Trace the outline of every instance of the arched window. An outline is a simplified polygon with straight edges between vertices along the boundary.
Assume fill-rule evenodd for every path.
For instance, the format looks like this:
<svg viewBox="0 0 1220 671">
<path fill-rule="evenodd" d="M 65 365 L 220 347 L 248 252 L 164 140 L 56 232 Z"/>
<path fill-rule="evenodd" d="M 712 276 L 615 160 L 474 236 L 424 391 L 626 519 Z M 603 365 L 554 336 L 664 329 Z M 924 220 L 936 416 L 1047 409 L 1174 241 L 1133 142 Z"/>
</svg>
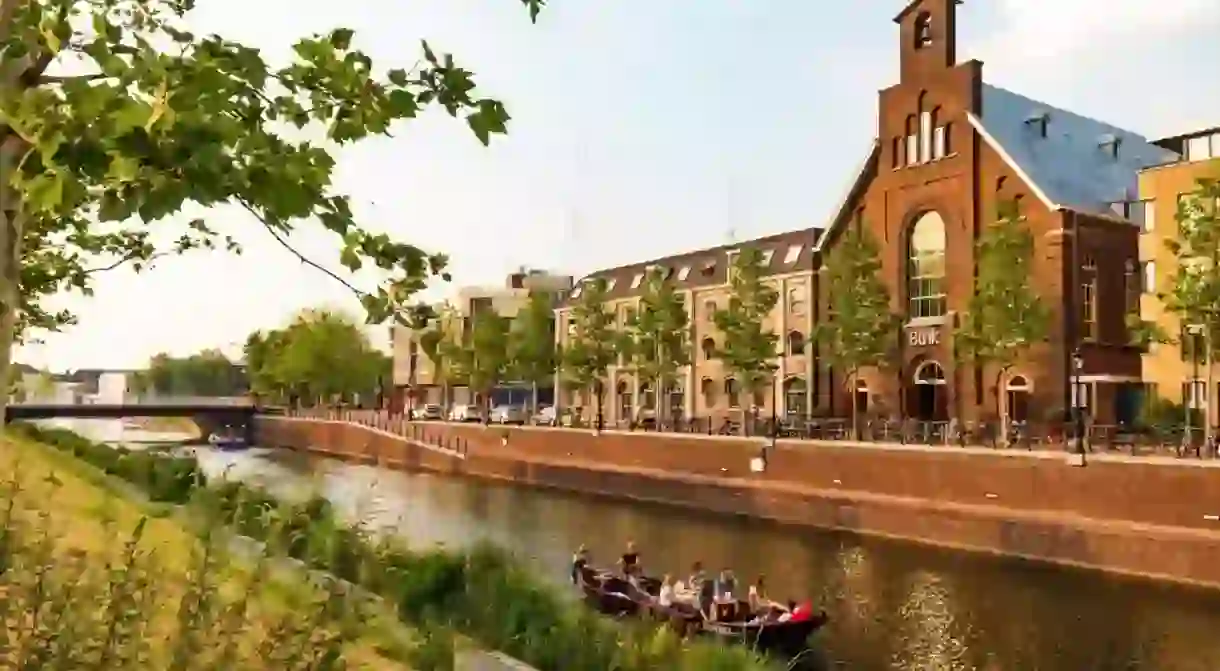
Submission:
<svg viewBox="0 0 1220 671">
<path fill-rule="evenodd" d="M 946 239 L 944 221 L 938 213 L 930 211 L 920 215 L 911 228 L 908 241 L 908 318 L 942 317 L 946 311 L 946 301 L 944 288 Z"/>
<path fill-rule="evenodd" d="M 800 331 L 794 330 L 789 332 L 787 339 L 787 353 L 791 356 L 802 356 L 805 352 L 805 337 Z"/>
<path fill-rule="evenodd" d="M 715 406 L 716 400 L 716 386 L 713 380 L 708 378 L 702 378 L 700 385 L 700 391 L 703 398 L 705 408 L 709 409 Z"/>
<path fill-rule="evenodd" d="M 655 399 L 651 384 L 646 382 L 641 384 L 639 390 L 639 404 L 642 409 L 647 410 L 655 410 L 655 405 L 654 403 Z"/>
<path fill-rule="evenodd" d="M 925 11 L 920 13 L 915 17 L 914 28 L 914 45 L 915 49 L 920 49 L 932 44 L 931 13 Z"/>
<path fill-rule="evenodd" d="M 709 337 L 705 337 L 701 342 L 701 350 L 704 358 L 709 360 L 713 358 L 715 353 L 715 342 L 713 338 Z"/>
</svg>

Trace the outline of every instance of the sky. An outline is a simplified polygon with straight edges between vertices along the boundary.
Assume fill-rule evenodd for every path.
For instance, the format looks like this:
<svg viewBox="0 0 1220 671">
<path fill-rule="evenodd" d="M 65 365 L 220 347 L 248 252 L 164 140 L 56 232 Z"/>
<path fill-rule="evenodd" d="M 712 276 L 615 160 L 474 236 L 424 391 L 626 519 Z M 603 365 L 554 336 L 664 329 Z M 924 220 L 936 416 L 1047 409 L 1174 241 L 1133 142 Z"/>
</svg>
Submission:
<svg viewBox="0 0 1220 671">
<path fill-rule="evenodd" d="M 483 148 L 460 121 L 435 112 L 403 125 L 389 138 L 378 138 L 339 151 L 338 188 L 351 195 L 364 224 L 427 249 L 450 254 L 454 285 L 502 284 L 506 274 L 523 265 L 582 276 L 600 268 L 826 223 L 875 136 L 877 91 L 897 82 L 899 38 L 891 20 L 906 0 L 651 0 L 555 0 L 532 26 L 518 0 L 199 0 L 192 27 L 259 47 L 269 59 L 284 60 L 296 38 L 342 26 L 355 29 L 357 44 L 386 69 L 416 63 L 421 37 L 472 71 L 484 94 L 503 100 L 513 118 L 508 135 Z M 1214 86 L 1214 64 L 1220 61 L 1220 1 L 1206 0 L 968 0 L 959 9 L 959 59 L 983 59 L 988 82 L 1155 138 L 1220 125 L 1220 87 Z M 163 261 L 140 274 L 121 269 L 98 276 L 93 297 L 61 296 L 54 303 L 77 312 L 79 324 L 18 350 L 16 360 L 53 370 L 142 367 L 158 351 L 182 356 L 214 346 L 236 355 L 250 331 L 279 327 L 301 309 L 321 306 L 360 311 L 349 291 L 284 251 L 248 215 L 223 207 L 203 214 L 243 242 L 245 254 L 199 253 Z M 292 243 L 310 257 L 334 266 L 336 242 L 306 221 Z M 457 287 L 437 284 L 427 295 L 442 297 Z M 376 343 L 386 341 L 385 327 L 370 330 Z"/>
</svg>

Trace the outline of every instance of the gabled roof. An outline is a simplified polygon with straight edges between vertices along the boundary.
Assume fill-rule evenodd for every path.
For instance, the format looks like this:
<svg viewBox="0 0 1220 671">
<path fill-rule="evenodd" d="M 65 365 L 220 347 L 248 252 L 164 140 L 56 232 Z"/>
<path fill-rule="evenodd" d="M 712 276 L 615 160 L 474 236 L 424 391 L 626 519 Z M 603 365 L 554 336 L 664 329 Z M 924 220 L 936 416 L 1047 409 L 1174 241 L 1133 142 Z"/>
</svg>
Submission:
<svg viewBox="0 0 1220 671">
<path fill-rule="evenodd" d="M 1141 135 L 1034 100 L 995 86 L 984 84 L 982 92 L 982 117 L 968 115 L 970 122 L 985 140 L 1027 183 L 1050 209 L 1067 209 L 1096 214 L 1109 214 L 1109 203 L 1136 198 L 1138 192 L 1138 170 L 1179 158 L 1175 153 L 1154 144 Z M 1047 137 L 1043 138 L 1026 122 L 1045 114 L 1047 122 Z M 1108 140 L 1118 140 L 1118 158 L 1106 154 L 1100 146 Z"/>
<path fill-rule="evenodd" d="M 880 141 L 874 137 L 867 155 L 853 175 L 843 196 L 837 201 L 838 205 L 829 219 L 822 228 L 821 233 L 817 238 L 814 247 L 814 252 L 820 252 L 829 236 L 836 227 L 836 223 L 843 220 L 847 208 L 856 192 L 863 186 L 879 158 L 880 148 Z"/>
</svg>

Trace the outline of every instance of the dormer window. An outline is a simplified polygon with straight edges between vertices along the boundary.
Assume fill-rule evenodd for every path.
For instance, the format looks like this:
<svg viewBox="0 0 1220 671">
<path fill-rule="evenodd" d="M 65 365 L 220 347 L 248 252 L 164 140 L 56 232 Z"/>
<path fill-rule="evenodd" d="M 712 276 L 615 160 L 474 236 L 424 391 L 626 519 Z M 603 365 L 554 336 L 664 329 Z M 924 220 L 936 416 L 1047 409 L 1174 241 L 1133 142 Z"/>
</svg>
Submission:
<svg viewBox="0 0 1220 671">
<path fill-rule="evenodd" d="M 1040 112 L 1028 117 L 1025 121 L 1026 125 L 1031 128 L 1038 138 L 1046 138 L 1048 133 L 1048 127 L 1049 115 L 1044 112 Z"/>
<path fill-rule="evenodd" d="M 617 282 L 617 278 L 612 278 L 607 282 L 606 289 L 607 292 L 613 291 L 615 287 Z"/>
<path fill-rule="evenodd" d="M 637 274 L 633 277 L 630 287 L 632 289 L 638 289 L 640 285 L 643 278 L 643 273 Z"/>
<path fill-rule="evenodd" d="M 690 266 L 684 266 L 678 271 L 677 278 L 680 281 L 685 281 L 689 275 L 690 271 Z"/>
<path fill-rule="evenodd" d="M 918 14 L 915 19 L 914 26 L 914 48 L 920 49 L 932 44 L 931 14 L 925 11 Z"/>
<path fill-rule="evenodd" d="M 1098 140 L 1098 145 L 1104 155 L 1108 158 L 1112 158 L 1117 159 L 1119 155 L 1119 149 L 1121 142 L 1120 138 L 1112 135 L 1104 135 Z"/>
<path fill-rule="evenodd" d="M 768 249 L 763 252 L 761 262 L 762 266 L 770 266 L 775 253 L 773 249 Z"/>
</svg>

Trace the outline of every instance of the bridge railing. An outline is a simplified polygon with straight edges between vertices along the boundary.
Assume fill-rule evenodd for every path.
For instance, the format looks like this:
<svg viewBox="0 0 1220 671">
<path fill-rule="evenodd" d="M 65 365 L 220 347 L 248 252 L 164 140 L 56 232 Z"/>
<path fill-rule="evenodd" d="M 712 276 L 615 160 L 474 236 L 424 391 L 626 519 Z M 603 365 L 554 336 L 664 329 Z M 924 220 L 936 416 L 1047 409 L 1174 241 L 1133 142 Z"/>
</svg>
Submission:
<svg viewBox="0 0 1220 671">
<path fill-rule="evenodd" d="M 206 406 L 211 405 L 220 407 L 243 406 L 253 405 L 253 400 L 247 396 L 214 397 L 208 396 L 169 396 L 147 395 L 129 395 L 120 401 L 111 403 L 126 405 L 171 405 L 194 406 Z"/>
</svg>

